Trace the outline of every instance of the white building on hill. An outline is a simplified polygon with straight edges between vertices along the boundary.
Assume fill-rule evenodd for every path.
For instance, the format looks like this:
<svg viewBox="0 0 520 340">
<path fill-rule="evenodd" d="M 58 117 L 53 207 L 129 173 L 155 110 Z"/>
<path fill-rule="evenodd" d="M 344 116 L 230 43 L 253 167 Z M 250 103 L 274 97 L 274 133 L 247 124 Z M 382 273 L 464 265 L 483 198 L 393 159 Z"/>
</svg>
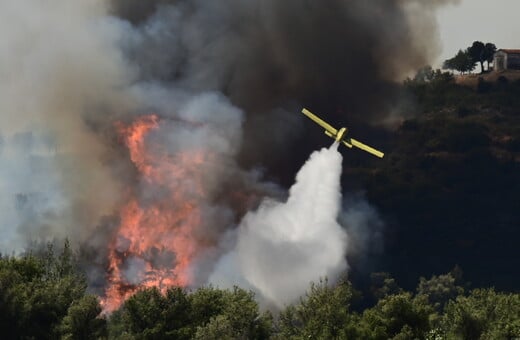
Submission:
<svg viewBox="0 0 520 340">
<path fill-rule="evenodd" d="M 520 49 L 500 49 L 495 53 L 494 58 L 494 71 L 515 70 L 520 70 Z"/>
</svg>

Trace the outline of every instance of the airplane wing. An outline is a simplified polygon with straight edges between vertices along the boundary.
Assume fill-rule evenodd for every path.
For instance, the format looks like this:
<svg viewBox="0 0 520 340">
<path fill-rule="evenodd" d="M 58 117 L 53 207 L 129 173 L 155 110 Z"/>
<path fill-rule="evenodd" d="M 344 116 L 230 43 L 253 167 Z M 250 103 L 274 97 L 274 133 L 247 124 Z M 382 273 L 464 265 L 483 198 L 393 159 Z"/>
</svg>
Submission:
<svg viewBox="0 0 520 340">
<path fill-rule="evenodd" d="M 351 146 L 354 146 L 367 152 L 377 157 L 382 158 L 384 157 L 384 153 L 371 147 L 360 142 L 352 138 L 348 139 L 349 143 L 350 141 Z M 347 143 L 344 140 L 345 144 Z"/>
<path fill-rule="evenodd" d="M 304 108 L 303 110 L 302 108 L 302 113 L 306 115 L 309 118 L 322 127 L 327 131 L 333 135 L 335 136 L 337 134 L 337 130 L 333 127 L 318 117 L 308 110 Z"/>
</svg>

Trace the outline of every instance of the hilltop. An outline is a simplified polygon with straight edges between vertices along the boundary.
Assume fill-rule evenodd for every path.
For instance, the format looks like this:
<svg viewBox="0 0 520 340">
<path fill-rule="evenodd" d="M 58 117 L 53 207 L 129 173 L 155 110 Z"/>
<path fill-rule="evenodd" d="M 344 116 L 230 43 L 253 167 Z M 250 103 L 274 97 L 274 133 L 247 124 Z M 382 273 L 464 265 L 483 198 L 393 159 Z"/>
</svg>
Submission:
<svg viewBox="0 0 520 340">
<path fill-rule="evenodd" d="M 454 80 L 456 84 L 461 85 L 468 86 L 474 88 L 478 87 L 479 79 L 489 82 L 509 82 L 513 81 L 520 80 L 520 70 L 507 70 L 503 71 L 495 71 L 487 72 L 480 74 L 464 74 L 455 76 Z"/>
</svg>

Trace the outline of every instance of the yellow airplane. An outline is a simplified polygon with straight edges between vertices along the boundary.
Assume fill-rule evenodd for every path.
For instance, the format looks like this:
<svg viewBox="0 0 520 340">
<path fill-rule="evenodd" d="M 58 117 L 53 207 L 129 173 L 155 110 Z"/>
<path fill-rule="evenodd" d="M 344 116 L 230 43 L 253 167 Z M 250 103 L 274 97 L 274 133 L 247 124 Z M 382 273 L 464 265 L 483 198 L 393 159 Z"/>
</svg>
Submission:
<svg viewBox="0 0 520 340">
<path fill-rule="evenodd" d="M 384 153 L 375 149 L 356 140 L 352 138 L 347 138 L 346 135 L 348 131 L 347 127 L 342 127 L 339 131 L 315 115 L 307 109 L 303 108 L 302 113 L 319 125 L 325 129 L 325 134 L 330 137 L 335 139 L 338 143 L 342 143 L 349 148 L 356 147 L 369 153 L 377 157 L 382 158 L 384 157 Z"/>
</svg>

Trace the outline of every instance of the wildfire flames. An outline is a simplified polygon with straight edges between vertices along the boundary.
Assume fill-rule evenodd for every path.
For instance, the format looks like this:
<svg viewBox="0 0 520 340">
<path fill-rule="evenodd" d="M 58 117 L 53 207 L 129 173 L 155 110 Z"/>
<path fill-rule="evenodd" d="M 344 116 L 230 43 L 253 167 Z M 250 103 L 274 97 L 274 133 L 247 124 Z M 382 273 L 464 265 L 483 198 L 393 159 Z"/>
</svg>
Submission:
<svg viewBox="0 0 520 340">
<path fill-rule="evenodd" d="M 116 127 L 119 135 L 129 151 L 130 157 L 138 172 L 141 183 L 135 189 L 129 190 L 127 202 L 120 211 L 120 224 L 109 247 L 109 272 L 108 283 L 102 303 L 105 311 L 113 311 L 140 288 L 147 287 L 157 287 L 162 291 L 171 286 L 189 286 L 193 279 L 190 266 L 201 246 L 196 234 L 197 228 L 201 223 L 201 204 L 205 195 L 201 170 L 206 162 L 211 158 L 211 154 L 202 150 L 191 150 L 170 154 L 158 143 L 154 144 L 150 137 L 154 130 L 160 129 L 160 118 L 155 115 L 146 115 L 129 124 L 118 123 Z"/>
</svg>

